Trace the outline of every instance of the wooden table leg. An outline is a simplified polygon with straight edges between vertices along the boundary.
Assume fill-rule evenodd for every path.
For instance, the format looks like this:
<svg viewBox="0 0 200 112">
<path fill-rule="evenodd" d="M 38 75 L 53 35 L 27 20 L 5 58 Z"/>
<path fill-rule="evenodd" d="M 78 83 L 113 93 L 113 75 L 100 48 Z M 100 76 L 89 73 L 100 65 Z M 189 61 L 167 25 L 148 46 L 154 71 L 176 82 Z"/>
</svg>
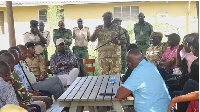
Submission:
<svg viewBox="0 0 200 112">
<path fill-rule="evenodd" d="M 78 104 L 78 102 L 71 102 L 71 103 L 70 107 L 69 112 L 76 112 Z"/>
<path fill-rule="evenodd" d="M 118 101 L 113 101 L 113 105 L 117 112 L 124 112 L 122 108 L 122 106 L 120 102 Z"/>
</svg>

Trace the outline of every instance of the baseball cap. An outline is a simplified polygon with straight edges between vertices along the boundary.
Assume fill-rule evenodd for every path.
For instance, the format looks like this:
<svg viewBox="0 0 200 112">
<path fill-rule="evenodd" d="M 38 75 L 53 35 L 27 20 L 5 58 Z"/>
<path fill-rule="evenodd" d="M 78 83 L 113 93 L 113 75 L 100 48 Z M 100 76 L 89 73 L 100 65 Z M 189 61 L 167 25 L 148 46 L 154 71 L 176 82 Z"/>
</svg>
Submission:
<svg viewBox="0 0 200 112">
<path fill-rule="evenodd" d="M 165 36 L 172 39 L 177 40 L 175 41 L 180 42 L 180 36 L 178 34 L 174 33 L 167 35 L 165 35 Z"/>
<path fill-rule="evenodd" d="M 28 42 L 24 45 L 28 48 L 31 47 L 34 47 L 36 45 L 32 42 Z"/>
<path fill-rule="evenodd" d="M 160 32 L 152 32 L 151 36 L 149 37 L 154 37 L 154 36 L 163 38 L 163 34 Z"/>
<path fill-rule="evenodd" d="M 58 45 L 65 42 L 64 39 L 60 38 L 56 40 L 56 45 Z"/>
</svg>

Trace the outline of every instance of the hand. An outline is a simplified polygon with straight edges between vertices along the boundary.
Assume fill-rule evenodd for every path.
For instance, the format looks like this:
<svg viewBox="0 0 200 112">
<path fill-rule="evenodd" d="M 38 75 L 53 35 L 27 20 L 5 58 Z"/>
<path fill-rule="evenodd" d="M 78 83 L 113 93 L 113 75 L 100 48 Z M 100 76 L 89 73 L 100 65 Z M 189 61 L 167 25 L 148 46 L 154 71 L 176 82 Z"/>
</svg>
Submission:
<svg viewBox="0 0 200 112">
<path fill-rule="evenodd" d="M 118 44 L 118 42 L 115 38 L 111 38 L 110 42 L 111 40 L 111 43 Z"/>
<path fill-rule="evenodd" d="M 59 67 L 63 64 L 60 62 L 56 64 L 55 68 L 61 68 Z"/>
<path fill-rule="evenodd" d="M 97 27 L 99 26 L 97 26 L 94 33 L 96 34 L 101 30 Z"/>
<path fill-rule="evenodd" d="M 31 94 L 32 92 L 33 96 L 41 96 L 41 92 L 37 91 L 32 91 Z"/>
<path fill-rule="evenodd" d="M 183 49 L 183 45 L 182 44 L 178 46 L 177 51 L 178 52 L 179 52 Z"/>
<path fill-rule="evenodd" d="M 178 108 L 177 107 L 177 103 L 176 103 L 172 101 L 171 101 L 169 105 L 168 104 L 168 108 L 167 112 L 171 112 L 171 108 L 174 107 L 176 111 Z"/>
<path fill-rule="evenodd" d="M 33 111 L 37 109 L 36 107 L 28 107 L 27 111 L 28 110 L 29 111 Z"/>
<path fill-rule="evenodd" d="M 165 67 L 167 66 L 164 67 L 165 71 L 169 73 L 171 70 L 171 68 L 169 67 Z"/>
<path fill-rule="evenodd" d="M 44 75 L 40 75 L 39 79 L 37 80 L 42 81 L 46 78 L 45 77 Z"/>
</svg>

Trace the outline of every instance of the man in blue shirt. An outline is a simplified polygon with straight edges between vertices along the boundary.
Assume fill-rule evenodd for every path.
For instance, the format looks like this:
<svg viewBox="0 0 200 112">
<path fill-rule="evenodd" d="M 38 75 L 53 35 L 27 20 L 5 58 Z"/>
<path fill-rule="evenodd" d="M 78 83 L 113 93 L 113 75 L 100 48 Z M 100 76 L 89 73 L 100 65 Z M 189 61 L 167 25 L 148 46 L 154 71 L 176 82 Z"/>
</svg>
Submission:
<svg viewBox="0 0 200 112">
<path fill-rule="evenodd" d="M 127 63 L 131 69 L 133 69 L 132 73 L 124 83 L 118 90 L 116 98 L 120 99 L 120 100 L 124 99 L 129 96 L 131 91 L 134 97 L 134 107 L 136 112 L 166 112 L 169 103 L 171 98 L 170 98 L 168 90 L 159 72 L 155 66 L 151 63 L 150 62 L 145 60 L 143 55 L 136 49 L 131 49 L 127 54 L 126 59 Z"/>
</svg>

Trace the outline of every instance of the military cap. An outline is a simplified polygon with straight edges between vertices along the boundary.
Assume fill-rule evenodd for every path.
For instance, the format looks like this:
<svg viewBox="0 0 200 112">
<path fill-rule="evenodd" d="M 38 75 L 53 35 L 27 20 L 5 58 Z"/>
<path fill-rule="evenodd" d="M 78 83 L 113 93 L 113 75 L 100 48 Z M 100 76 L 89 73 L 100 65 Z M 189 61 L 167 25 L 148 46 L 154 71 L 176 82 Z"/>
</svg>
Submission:
<svg viewBox="0 0 200 112">
<path fill-rule="evenodd" d="M 83 22 L 82 18 L 80 18 L 76 21 L 79 22 Z"/>
<path fill-rule="evenodd" d="M 38 21 L 34 20 L 31 20 L 30 23 L 31 26 L 36 27 L 38 26 Z"/>
<path fill-rule="evenodd" d="M 32 42 L 28 42 L 24 45 L 28 48 L 31 47 L 34 47 L 36 45 Z"/>
<path fill-rule="evenodd" d="M 106 12 L 101 16 L 104 17 L 111 17 L 112 19 L 112 12 L 108 11 Z"/>
<path fill-rule="evenodd" d="M 123 21 L 119 18 L 114 18 L 112 22 L 118 21 L 122 22 Z"/>
<path fill-rule="evenodd" d="M 159 37 L 163 38 L 163 34 L 160 32 L 152 32 L 151 36 L 149 37 L 156 37 L 154 36 Z"/>
<path fill-rule="evenodd" d="M 174 33 L 167 35 L 165 35 L 165 36 L 172 39 L 178 41 L 176 42 L 180 42 L 180 36 L 178 34 Z"/>
</svg>

